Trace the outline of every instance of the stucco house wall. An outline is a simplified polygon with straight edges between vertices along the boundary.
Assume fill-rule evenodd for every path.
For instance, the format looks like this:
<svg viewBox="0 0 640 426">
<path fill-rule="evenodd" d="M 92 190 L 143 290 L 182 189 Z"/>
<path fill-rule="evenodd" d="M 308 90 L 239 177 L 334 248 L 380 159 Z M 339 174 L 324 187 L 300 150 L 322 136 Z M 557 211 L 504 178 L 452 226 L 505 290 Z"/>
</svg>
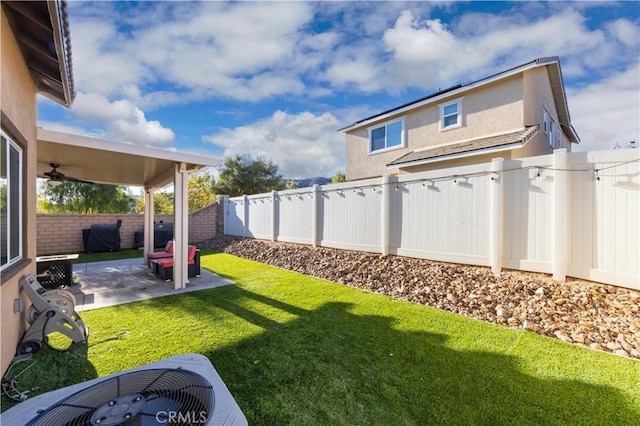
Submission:
<svg viewBox="0 0 640 426">
<path fill-rule="evenodd" d="M 390 172 L 385 165 L 412 150 L 448 144 L 485 135 L 495 134 L 511 130 L 517 130 L 524 127 L 524 84 L 522 73 L 465 93 L 462 97 L 462 127 L 440 132 L 439 126 L 440 112 L 439 105 L 447 103 L 460 98 L 460 95 L 454 95 L 404 113 L 388 116 L 371 124 L 368 128 L 355 129 L 346 133 L 346 180 L 353 180 L 379 176 Z M 406 147 L 369 154 L 369 128 L 374 128 L 386 122 L 401 118 L 405 119 L 405 129 Z"/>
<path fill-rule="evenodd" d="M 512 70 L 445 91 L 365 120 L 348 128 L 346 132 L 346 180 L 355 180 L 376 177 L 386 174 L 399 174 L 466 165 L 488 161 L 496 157 L 511 159 L 549 154 L 553 151 L 545 125 L 545 109 L 554 122 L 559 136 L 555 141 L 555 147 L 571 150 L 571 142 L 580 142 L 572 127 L 564 134 L 556 105 L 566 109 L 566 103 L 558 57 L 539 59 Z M 473 150 L 468 147 L 469 156 L 453 155 L 453 159 L 445 160 L 434 157 L 432 161 L 398 161 L 401 157 L 418 159 L 422 150 L 466 143 L 472 144 L 481 139 L 499 137 L 538 125 L 537 129 L 521 148 L 513 147 L 488 153 L 490 149 L 475 155 Z M 370 153 L 369 138 L 371 130 L 400 119 L 404 120 L 404 140 L 401 146 Z M 440 107 L 457 100 L 461 103 L 461 126 L 440 130 Z M 570 127 L 569 110 L 562 109 L 562 124 Z M 392 162 L 396 162 L 396 167 L 386 168 Z"/>
<path fill-rule="evenodd" d="M 524 125 L 542 124 L 545 109 L 549 112 L 555 123 L 559 123 L 558 113 L 555 104 L 550 81 L 549 76 L 545 68 L 536 68 L 525 71 L 524 76 Z M 521 149 L 514 151 L 513 158 L 519 158 L 533 156 L 544 155 L 552 153 L 553 149 L 548 142 L 548 137 L 541 129 L 529 142 L 526 146 Z M 571 149 L 571 144 L 565 135 L 561 132 L 563 143 L 562 148 L 566 148 L 569 153 Z"/>
<path fill-rule="evenodd" d="M 35 273 L 36 241 L 36 154 L 36 89 L 4 11 L 0 6 L 1 47 L 0 51 L 1 103 L 2 129 L 23 149 L 24 168 L 23 193 L 23 231 L 25 235 L 24 259 L 15 265 L 2 272 L 0 291 L 0 308 L 2 313 L 1 332 L 1 370 L 5 371 L 14 355 L 16 346 L 25 330 L 25 319 L 24 312 L 14 312 L 14 299 L 22 298 L 27 305 L 28 301 L 20 292 L 19 280 L 24 274 Z"/>
</svg>

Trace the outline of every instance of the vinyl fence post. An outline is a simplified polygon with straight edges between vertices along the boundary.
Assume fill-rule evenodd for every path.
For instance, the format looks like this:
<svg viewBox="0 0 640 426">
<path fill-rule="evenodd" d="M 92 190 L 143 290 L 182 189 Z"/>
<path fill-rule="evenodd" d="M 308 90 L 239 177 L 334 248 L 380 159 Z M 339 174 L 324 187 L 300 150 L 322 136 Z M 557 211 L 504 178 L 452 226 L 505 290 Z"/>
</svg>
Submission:
<svg viewBox="0 0 640 426">
<path fill-rule="evenodd" d="M 312 227 L 312 244 L 314 248 L 316 248 L 319 240 L 318 235 L 320 210 L 320 186 L 317 184 L 313 184 L 313 196 Z"/>
<path fill-rule="evenodd" d="M 229 198 L 222 198 L 223 214 L 223 235 L 227 235 L 228 233 L 228 220 L 227 216 L 229 215 Z"/>
<path fill-rule="evenodd" d="M 248 233 L 249 213 L 249 199 L 247 195 L 243 195 L 243 208 L 244 212 L 243 219 L 243 238 L 246 238 L 249 232 Z"/>
<path fill-rule="evenodd" d="M 278 198 L 276 190 L 272 190 L 271 194 L 272 210 L 271 236 L 271 241 L 276 241 L 276 237 L 278 218 L 277 213 L 278 215 L 278 210 L 277 206 Z"/>
<path fill-rule="evenodd" d="M 562 282 L 566 281 L 566 259 L 567 223 L 567 205 L 568 187 L 567 170 L 568 166 L 567 149 L 554 150 L 553 158 L 554 178 L 554 198 L 553 221 L 553 244 L 552 271 L 554 280 Z"/>
<path fill-rule="evenodd" d="M 494 158 L 491 164 L 491 207 L 490 211 L 491 223 L 490 233 L 491 237 L 490 244 L 490 263 L 492 272 L 497 276 L 501 274 L 501 266 L 502 230 L 503 226 L 502 219 L 503 199 L 502 195 L 503 189 L 503 182 L 504 176 L 501 172 L 503 169 L 503 158 Z"/>
<path fill-rule="evenodd" d="M 390 199 L 391 201 L 390 192 L 390 176 L 386 173 L 382 178 L 382 190 L 381 213 L 381 253 L 384 257 L 389 254 L 390 216 Z"/>
<path fill-rule="evenodd" d="M 230 201 L 229 196 L 225 195 L 216 195 L 216 202 L 219 207 L 217 212 L 216 223 L 215 222 L 216 230 L 216 235 L 221 229 L 223 235 L 228 235 L 229 230 L 228 217 L 230 214 Z M 222 220 L 222 224 L 220 224 L 220 220 Z"/>
</svg>

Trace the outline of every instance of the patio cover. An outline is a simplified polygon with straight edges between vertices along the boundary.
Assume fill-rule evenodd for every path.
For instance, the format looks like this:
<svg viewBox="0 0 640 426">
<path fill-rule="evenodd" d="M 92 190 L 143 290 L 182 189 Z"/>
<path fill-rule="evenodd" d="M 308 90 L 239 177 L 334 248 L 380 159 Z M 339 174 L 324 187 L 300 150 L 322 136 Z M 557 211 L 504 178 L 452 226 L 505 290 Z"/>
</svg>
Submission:
<svg viewBox="0 0 640 426">
<path fill-rule="evenodd" d="M 37 176 L 46 179 L 44 173 L 51 170 L 50 162 L 60 164 L 58 171 L 76 179 L 98 183 L 143 187 L 145 191 L 144 252 L 145 260 L 148 253 L 152 251 L 154 246 L 153 235 L 153 192 L 157 189 L 174 183 L 174 288 L 184 288 L 188 282 L 187 270 L 188 222 L 188 182 L 190 174 L 207 167 L 217 166 L 221 163 L 219 159 L 144 146 L 37 128 Z"/>
</svg>

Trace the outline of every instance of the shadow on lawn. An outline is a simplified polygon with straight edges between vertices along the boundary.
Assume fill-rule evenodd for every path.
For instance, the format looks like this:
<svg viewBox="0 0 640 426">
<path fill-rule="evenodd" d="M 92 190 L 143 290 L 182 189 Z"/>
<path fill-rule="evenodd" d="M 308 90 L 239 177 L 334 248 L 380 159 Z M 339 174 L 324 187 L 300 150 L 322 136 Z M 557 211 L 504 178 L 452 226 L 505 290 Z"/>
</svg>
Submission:
<svg viewBox="0 0 640 426">
<path fill-rule="evenodd" d="M 332 302 L 310 311 L 235 287 L 223 293 L 215 292 L 203 302 L 211 312 L 222 309 L 252 324 L 264 328 L 264 333 L 229 347 L 207 353 L 247 417 L 251 424 L 505 424 L 624 424 L 635 415 L 622 394 L 615 388 L 571 380 L 543 379 L 524 374 L 519 367 L 518 357 L 486 352 L 459 351 L 447 347 L 447 335 L 419 332 L 404 332 L 393 328 L 394 318 L 357 315 L 350 312 L 352 304 Z M 252 300 L 297 316 L 294 320 L 282 323 L 266 317 L 256 310 L 245 307 Z M 187 297 L 203 296 L 191 294 Z"/>
</svg>

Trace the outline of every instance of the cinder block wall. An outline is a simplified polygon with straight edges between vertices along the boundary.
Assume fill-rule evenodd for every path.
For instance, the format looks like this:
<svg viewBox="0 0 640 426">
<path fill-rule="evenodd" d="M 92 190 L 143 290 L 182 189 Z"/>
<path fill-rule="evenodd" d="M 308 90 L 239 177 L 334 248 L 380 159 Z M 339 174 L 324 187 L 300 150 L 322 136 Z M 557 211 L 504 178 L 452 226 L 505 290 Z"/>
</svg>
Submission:
<svg viewBox="0 0 640 426">
<path fill-rule="evenodd" d="M 74 253 L 83 252 L 82 230 L 88 228 L 93 224 L 115 224 L 118 219 L 122 220 L 120 231 L 121 241 L 121 248 L 135 248 L 134 232 L 143 230 L 144 224 L 144 215 L 138 214 L 93 214 L 89 215 L 81 214 L 37 214 L 37 252 L 38 256 L 51 254 Z M 217 217 L 217 204 L 215 203 L 189 215 L 189 242 L 195 244 L 215 237 Z M 170 223 L 174 220 L 173 215 L 155 215 L 153 220 Z"/>
<path fill-rule="evenodd" d="M 211 239 L 216 236 L 216 225 L 218 214 L 218 203 L 214 203 L 194 212 L 189 215 L 189 242 L 196 243 Z M 223 210 L 221 207 L 219 210 Z"/>
</svg>

